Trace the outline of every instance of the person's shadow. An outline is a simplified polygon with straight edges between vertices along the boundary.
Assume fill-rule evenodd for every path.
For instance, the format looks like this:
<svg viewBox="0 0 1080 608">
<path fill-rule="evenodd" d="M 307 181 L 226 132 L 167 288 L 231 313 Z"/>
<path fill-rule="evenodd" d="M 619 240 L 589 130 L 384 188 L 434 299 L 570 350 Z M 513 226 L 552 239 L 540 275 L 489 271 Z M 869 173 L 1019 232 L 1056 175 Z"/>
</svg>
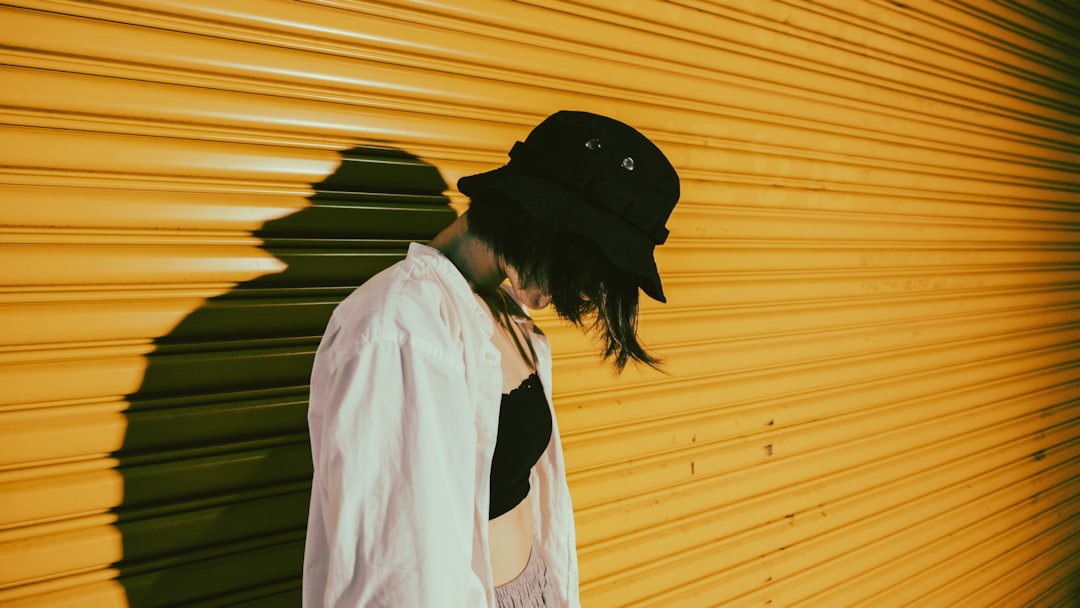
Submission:
<svg viewBox="0 0 1080 608">
<path fill-rule="evenodd" d="M 403 257 L 410 241 L 426 241 L 457 217 L 444 194 L 447 187 L 436 168 L 402 152 L 383 148 L 359 148 L 343 152 L 340 169 L 317 186 L 306 209 L 267 223 L 256 233 L 266 250 L 288 265 L 284 271 L 243 283 L 192 312 L 171 333 L 156 340 L 140 389 L 129 396 L 126 439 L 116 455 L 124 482 L 123 501 L 114 511 L 122 538 L 123 558 L 116 565 L 130 607 L 183 606 L 300 606 L 301 568 L 312 470 L 306 422 L 307 386 L 315 350 L 334 306 L 367 278 Z"/>
</svg>

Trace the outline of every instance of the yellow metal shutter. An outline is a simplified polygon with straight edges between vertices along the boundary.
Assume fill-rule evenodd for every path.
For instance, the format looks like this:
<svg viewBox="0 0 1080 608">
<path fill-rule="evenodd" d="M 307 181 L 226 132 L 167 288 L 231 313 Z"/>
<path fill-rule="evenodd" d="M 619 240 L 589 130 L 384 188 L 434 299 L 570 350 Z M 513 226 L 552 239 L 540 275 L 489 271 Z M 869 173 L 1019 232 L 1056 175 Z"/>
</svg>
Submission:
<svg viewBox="0 0 1080 608">
<path fill-rule="evenodd" d="M 493 167 L 539 118 L 561 107 L 606 113 L 640 127 L 666 151 L 684 178 L 684 195 L 658 257 L 670 304 L 643 306 L 641 331 L 666 361 L 666 375 L 634 369 L 616 381 L 598 364 L 590 343 L 548 316 L 541 319 L 556 346 L 556 395 L 577 519 L 585 606 L 1066 606 L 1078 588 L 1080 347 L 1080 102 L 1076 77 L 1080 16 L 1065 2 L 696 1 L 375 3 L 348 0 L 100 3 L 24 1 L 0 10 L 0 176 L 2 241 L 0 320 L 0 606 L 296 606 L 310 467 L 304 421 L 307 370 L 325 315 L 351 287 L 453 218 L 441 193 L 463 175 Z"/>
</svg>

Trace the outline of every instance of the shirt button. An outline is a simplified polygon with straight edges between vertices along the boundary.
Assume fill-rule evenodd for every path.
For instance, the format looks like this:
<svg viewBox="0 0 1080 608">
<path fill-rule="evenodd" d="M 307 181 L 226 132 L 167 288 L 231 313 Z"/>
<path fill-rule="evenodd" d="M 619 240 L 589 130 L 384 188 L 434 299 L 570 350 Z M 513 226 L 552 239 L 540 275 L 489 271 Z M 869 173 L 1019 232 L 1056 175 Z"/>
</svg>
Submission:
<svg viewBox="0 0 1080 608">
<path fill-rule="evenodd" d="M 484 354 L 484 361 L 487 363 L 494 364 L 495 362 L 495 356 L 492 352 L 488 352 Z"/>
</svg>

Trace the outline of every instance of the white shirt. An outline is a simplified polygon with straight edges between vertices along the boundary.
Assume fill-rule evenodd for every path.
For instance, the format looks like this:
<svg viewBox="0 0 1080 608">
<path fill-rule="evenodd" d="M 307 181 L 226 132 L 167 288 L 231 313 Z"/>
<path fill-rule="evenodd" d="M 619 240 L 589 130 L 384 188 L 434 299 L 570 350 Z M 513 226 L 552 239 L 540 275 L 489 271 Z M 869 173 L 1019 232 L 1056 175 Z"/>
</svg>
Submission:
<svg viewBox="0 0 1080 608">
<path fill-rule="evenodd" d="M 314 472 L 303 572 L 303 607 L 394 607 L 495 607 L 488 541 L 489 478 L 497 431 L 502 381 L 499 352 L 491 340 L 495 326 L 456 267 L 438 250 L 413 242 L 405 259 L 367 281 L 335 309 L 315 358 L 308 415 Z M 553 575 L 562 606 L 579 607 L 574 522 L 557 425 L 553 425 L 552 440 L 531 473 L 535 531 L 534 543 Z M 533 334 L 540 377 L 551 405 L 551 353 L 545 337 Z"/>
</svg>

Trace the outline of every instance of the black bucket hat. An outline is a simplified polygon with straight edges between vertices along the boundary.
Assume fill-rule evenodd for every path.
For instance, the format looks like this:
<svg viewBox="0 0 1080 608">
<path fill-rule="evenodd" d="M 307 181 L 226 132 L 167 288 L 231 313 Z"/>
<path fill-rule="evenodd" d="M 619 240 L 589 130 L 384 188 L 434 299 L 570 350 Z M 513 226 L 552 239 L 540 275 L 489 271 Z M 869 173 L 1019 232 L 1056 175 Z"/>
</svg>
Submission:
<svg viewBox="0 0 1080 608">
<path fill-rule="evenodd" d="M 653 256 L 655 246 L 664 243 L 668 235 L 665 224 L 680 196 L 679 177 L 669 161 L 651 141 L 630 126 L 611 118 L 580 111 L 560 111 L 550 116 L 533 129 L 524 142 L 517 142 L 510 151 L 508 164 L 492 171 L 461 178 L 458 182 L 458 190 L 467 196 L 496 195 L 525 209 L 538 220 L 585 237 L 595 242 L 615 265 L 639 277 L 639 285 L 646 294 L 661 302 L 666 302 Z"/>
</svg>

